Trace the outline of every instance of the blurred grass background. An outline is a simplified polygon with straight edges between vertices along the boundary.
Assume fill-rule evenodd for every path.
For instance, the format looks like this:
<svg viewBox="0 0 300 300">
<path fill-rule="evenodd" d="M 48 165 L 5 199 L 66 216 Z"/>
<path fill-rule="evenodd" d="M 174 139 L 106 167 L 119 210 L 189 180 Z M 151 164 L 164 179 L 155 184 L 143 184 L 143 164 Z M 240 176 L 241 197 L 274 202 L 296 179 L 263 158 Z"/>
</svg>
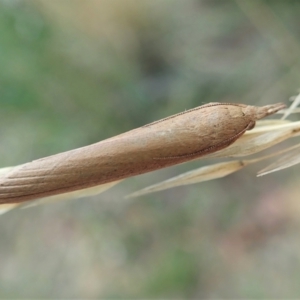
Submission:
<svg viewBox="0 0 300 300">
<path fill-rule="evenodd" d="M 93 143 L 175 113 L 209 102 L 238 102 L 255 105 L 261 105 L 285 101 L 299 88 L 300 70 L 300 1 L 200 0 L 0 0 L 0 162 L 2 167 L 19 164 L 38 158 Z M 207 163 L 203 161 L 197 161 L 129 179 L 97 197 L 76 200 L 10 212 L 0 217 L 0 295 L 1 299 L 18 298 L 222 298 L 300 298 L 300 231 L 299 176 L 296 167 L 261 178 L 254 177 L 260 166 L 255 166 L 223 179 L 197 185 L 182 187 L 132 200 L 124 199 L 125 195 L 138 189 Z"/>
</svg>

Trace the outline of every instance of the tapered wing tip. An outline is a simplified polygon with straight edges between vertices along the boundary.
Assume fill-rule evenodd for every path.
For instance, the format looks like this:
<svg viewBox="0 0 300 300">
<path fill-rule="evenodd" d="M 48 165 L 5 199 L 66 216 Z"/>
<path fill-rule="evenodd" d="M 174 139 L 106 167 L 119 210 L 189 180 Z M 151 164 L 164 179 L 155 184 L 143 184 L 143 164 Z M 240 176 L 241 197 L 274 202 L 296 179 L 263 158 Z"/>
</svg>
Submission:
<svg viewBox="0 0 300 300">
<path fill-rule="evenodd" d="M 254 112 L 256 115 L 256 120 L 259 120 L 263 118 L 273 114 L 285 108 L 286 106 L 285 104 L 281 103 L 276 103 L 278 104 L 273 104 L 260 107 L 252 107 L 254 108 Z"/>
<path fill-rule="evenodd" d="M 263 107 L 266 108 L 267 112 L 266 110 L 267 115 L 271 115 L 287 107 L 286 106 L 284 103 L 276 103 L 278 104 L 274 104 L 265 106 Z"/>
</svg>

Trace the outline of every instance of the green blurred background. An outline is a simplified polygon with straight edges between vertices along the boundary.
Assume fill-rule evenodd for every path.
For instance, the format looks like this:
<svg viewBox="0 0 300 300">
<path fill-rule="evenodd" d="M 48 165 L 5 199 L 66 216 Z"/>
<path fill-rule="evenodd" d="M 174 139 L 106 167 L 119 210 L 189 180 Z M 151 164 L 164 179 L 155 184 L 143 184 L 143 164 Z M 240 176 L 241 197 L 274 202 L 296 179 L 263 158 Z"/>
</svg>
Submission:
<svg viewBox="0 0 300 300">
<path fill-rule="evenodd" d="M 2 167 L 20 164 L 38 158 L 90 144 L 175 113 L 209 102 L 238 102 L 260 105 L 285 101 L 296 92 L 300 84 L 300 1 L 201 0 L 0 0 L 0 163 Z M 263 166 L 254 166 L 223 179 L 196 185 L 182 187 L 132 200 L 124 199 L 125 195 L 138 189 L 211 162 L 201 160 L 128 179 L 99 196 L 9 212 L 0 218 L 0 299 L 57 298 L 206 298 L 300 298 L 300 229 L 299 174 L 297 167 L 257 179 L 254 174 Z"/>
</svg>

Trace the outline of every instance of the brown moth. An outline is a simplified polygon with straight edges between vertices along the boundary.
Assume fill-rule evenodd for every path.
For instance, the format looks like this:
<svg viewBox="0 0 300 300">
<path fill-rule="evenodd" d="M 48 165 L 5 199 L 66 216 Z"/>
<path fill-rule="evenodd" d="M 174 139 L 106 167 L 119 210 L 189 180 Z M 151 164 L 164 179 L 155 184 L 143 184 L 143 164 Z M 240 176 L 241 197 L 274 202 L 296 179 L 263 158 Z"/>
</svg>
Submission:
<svg viewBox="0 0 300 300">
<path fill-rule="evenodd" d="M 279 104 L 257 107 L 242 104 L 220 103 L 210 103 L 169 117 L 94 144 L 33 161 L 14 168 L 6 174 L 0 176 L 0 203 L 15 203 L 82 189 L 110 182 L 185 162 L 222 149 L 230 145 L 248 130 L 254 128 L 256 120 L 273 114 L 286 106 Z"/>
</svg>

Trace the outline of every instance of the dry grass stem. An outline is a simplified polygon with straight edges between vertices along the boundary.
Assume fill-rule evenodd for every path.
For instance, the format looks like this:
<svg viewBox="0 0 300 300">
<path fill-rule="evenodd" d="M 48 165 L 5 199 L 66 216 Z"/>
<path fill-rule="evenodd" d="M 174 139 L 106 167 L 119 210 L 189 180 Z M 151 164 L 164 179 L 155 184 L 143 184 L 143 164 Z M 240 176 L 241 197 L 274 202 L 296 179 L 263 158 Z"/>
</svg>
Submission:
<svg viewBox="0 0 300 300">
<path fill-rule="evenodd" d="M 285 110 L 283 115 L 281 119 L 283 120 L 287 118 L 292 112 L 297 110 L 298 111 L 296 108 L 299 106 L 300 102 L 300 94 L 298 94 L 293 100 L 293 102 L 289 108 Z"/>
<path fill-rule="evenodd" d="M 279 159 L 278 160 L 262 170 L 258 172 L 258 176 L 262 176 L 273 172 L 282 170 L 300 163 L 300 153 L 299 151 L 300 145 L 296 145 L 293 150 L 294 151 L 291 151 Z"/>
</svg>

